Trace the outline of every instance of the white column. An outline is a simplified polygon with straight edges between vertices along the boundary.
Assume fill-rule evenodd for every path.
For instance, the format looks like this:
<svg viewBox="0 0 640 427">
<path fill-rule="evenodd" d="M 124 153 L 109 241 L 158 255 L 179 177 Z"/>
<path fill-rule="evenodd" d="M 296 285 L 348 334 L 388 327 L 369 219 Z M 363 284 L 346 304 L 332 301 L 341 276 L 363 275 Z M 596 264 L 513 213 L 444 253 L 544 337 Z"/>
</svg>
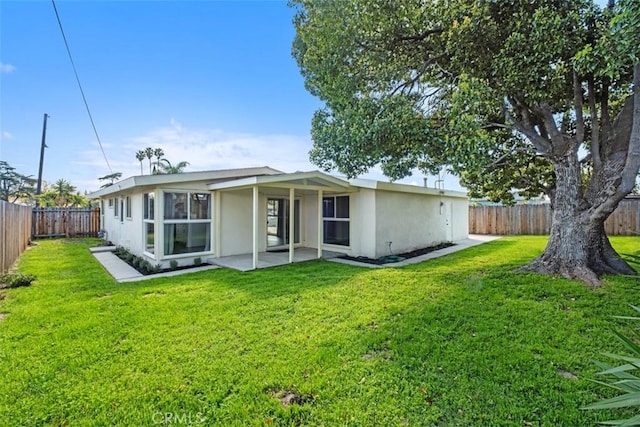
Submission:
<svg viewBox="0 0 640 427">
<path fill-rule="evenodd" d="M 323 233 L 323 191 L 318 189 L 318 198 L 317 205 L 318 203 L 317 212 L 317 219 L 318 223 L 317 230 L 317 257 L 320 258 L 322 257 Z"/>
<path fill-rule="evenodd" d="M 295 202 L 294 198 L 295 196 L 294 192 L 294 188 L 290 188 L 289 193 L 289 263 L 294 263 L 294 257 L 295 225 Z"/>
<path fill-rule="evenodd" d="M 215 257 L 221 257 L 221 229 L 221 195 L 220 191 L 215 191 L 214 194 L 214 253 Z"/>
<path fill-rule="evenodd" d="M 253 269 L 258 269 L 258 242 L 259 222 L 258 207 L 259 203 L 258 192 L 258 186 L 254 186 L 253 189 L 253 237 Z"/>
</svg>

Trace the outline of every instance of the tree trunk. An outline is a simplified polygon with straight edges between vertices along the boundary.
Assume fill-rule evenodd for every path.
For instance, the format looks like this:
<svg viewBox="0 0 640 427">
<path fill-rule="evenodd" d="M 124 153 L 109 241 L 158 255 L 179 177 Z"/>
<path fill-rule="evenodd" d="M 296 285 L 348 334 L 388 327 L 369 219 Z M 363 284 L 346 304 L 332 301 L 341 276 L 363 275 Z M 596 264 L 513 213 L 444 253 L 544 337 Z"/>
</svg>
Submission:
<svg viewBox="0 0 640 427">
<path fill-rule="evenodd" d="M 521 270 L 532 271 L 544 274 L 559 275 L 567 278 L 580 280 L 592 287 L 598 287 L 602 284 L 599 278 L 603 273 L 635 274 L 635 270 L 628 265 L 613 249 L 605 232 L 604 223 L 611 212 L 594 214 L 589 203 L 583 198 L 579 163 L 576 156 L 571 155 L 554 165 L 556 176 L 556 190 L 553 206 L 552 225 L 549 240 L 545 249 L 541 255 Z"/>
</svg>

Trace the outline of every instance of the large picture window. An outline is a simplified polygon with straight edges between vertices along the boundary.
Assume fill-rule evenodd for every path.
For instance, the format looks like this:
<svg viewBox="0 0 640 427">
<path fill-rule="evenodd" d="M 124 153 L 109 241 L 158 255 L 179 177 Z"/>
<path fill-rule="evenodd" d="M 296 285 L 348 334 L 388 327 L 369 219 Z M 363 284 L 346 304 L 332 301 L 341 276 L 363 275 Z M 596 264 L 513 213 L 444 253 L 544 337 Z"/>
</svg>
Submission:
<svg viewBox="0 0 640 427">
<path fill-rule="evenodd" d="M 210 251 L 211 239 L 211 199 L 210 194 L 204 193 L 172 192 L 164 192 L 164 201 L 163 229 L 164 237 L 164 255 L 172 255 L 190 253 L 206 252 Z"/>
<path fill-rule="evenodd" d="M 155 193 L 145 193 L 143 197 L 143 218 L 145 238 L 145 251 L 153 254 L 155 251 L 155 226 L 154 222 L 155 202 Z"/>
<path fill-rule="evenodd" d="M 346 246 L 350 246 L 350 226 L 349 203 L 349 196 L 330 196 L 328 197 L 323 197 L 323 243 L 328 244 Z"/>
</svg>

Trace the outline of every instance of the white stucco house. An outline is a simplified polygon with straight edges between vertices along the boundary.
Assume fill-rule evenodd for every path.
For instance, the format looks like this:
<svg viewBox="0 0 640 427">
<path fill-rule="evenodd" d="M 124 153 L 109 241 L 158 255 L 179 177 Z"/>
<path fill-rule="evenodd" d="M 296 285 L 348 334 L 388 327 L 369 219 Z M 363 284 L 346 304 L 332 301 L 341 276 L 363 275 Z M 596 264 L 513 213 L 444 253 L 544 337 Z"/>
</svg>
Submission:
<svg viewBox="0 0 640 427">
<path fill-rule="evenodd" d="M 257 268 L 259 253 L 267 251 L 288 251 L 291 263 L 296 247 L 315 248 L 320 259 L 324 250 L 348 255 L 375 258 L 393 253 L 401 253 L 445 242 L 468 238 L 468 200 L 465 193 L 416 186 L 359 179 L 345 180 L 318 171 L 286 173 L 267 167 L 204 171 L 179 174 L 132 176 L 87 196 L 99 201 L 102 214 L 101 223 L 107 239 L 156 264 L 167 267 L 173 259 L 181 265 L 191 264 L 195 258 L 213 262 L 220 257 L 243 254 L 253 254 L 253 268 Z"/>
</svg>

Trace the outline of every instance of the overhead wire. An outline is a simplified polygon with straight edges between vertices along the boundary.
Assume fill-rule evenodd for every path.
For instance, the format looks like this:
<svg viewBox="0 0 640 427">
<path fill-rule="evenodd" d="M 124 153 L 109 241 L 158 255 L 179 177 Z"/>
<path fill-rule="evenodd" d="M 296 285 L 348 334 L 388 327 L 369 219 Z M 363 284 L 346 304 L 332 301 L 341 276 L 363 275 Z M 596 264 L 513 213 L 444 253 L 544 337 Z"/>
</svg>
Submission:
<svg viewBox="0 0 640 427">
<path fill-rule="evenodd" d="M 56 5 L 54 0 L 51 0 L 56 17 L 64 42 L 74 73 L 75 77 L 77 83 L 92 127 L 105 161 L 111 174 L 113 174 L 113 171 L 110 165 L 101 141 L 96 127 L 79 77 L 71 52 L 60 18 Z"/>
</svg>

